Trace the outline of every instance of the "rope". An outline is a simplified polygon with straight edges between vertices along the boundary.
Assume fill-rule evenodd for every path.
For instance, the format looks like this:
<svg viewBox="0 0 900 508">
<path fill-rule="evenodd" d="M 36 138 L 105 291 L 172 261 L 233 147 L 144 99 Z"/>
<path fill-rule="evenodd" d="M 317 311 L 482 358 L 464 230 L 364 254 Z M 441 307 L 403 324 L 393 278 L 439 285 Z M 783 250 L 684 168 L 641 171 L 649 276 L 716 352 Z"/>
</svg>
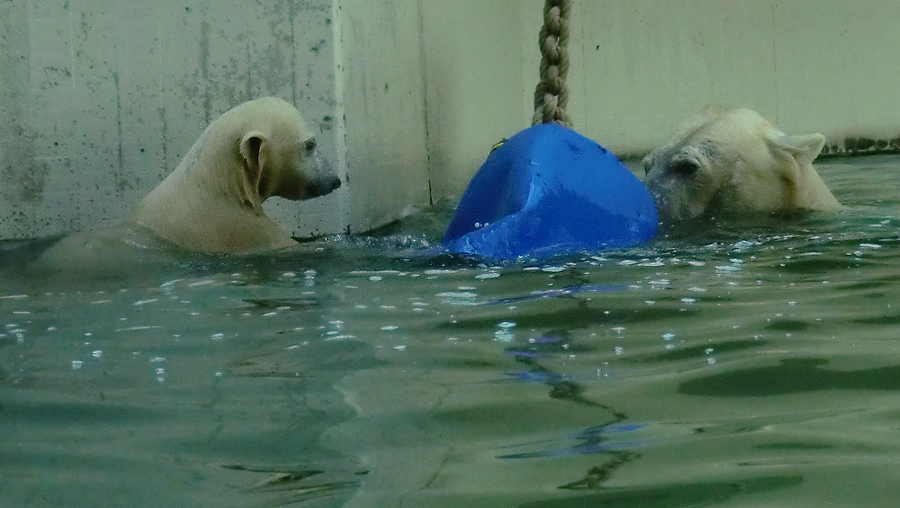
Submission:
<svg viewBox="0 0 900 508">
<path fill-rule="evenodd" d="M 566 127 L 571 127 L 571 122 L 566 112 L 569 97 L 566 79 L 569 68 L 569 57 L 567 47 L 570 32 L 569 17 L 572 6 L 572 0 L 546 0 L 544 10 L 544 24 L 541 30 L 539 42 L 542 56 L 540 68 L 540 81 L 536 87 L 534 99 L 535 111 L 532 125 L 555 122 Z"/>
</svg>

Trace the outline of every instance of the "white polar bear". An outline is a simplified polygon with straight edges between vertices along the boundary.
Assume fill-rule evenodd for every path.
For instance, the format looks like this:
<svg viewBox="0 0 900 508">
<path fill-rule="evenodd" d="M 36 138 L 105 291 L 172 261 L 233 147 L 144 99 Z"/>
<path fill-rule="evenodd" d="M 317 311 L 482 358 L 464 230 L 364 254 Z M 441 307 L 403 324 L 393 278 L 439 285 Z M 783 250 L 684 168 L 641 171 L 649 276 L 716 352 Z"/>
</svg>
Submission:
<svg viewBox="0 0 900 508">
<path fill-rule="evenodd" d="M 662 221 L 675 221 L 693 218 L 708 214 L 730 214 L 797 209 L 831 211 L 840 209 L 841 205 L 812 166 L 826 139 L 820 134 L 786 135 L 751 109 L 709 108 L 700 114 L 699 118 L 684 125 L 674 137 L 645 157 L 646 184 L 653 195 Z"/>
<path fill-rule="evenodd" d="M 153 277 L 152 266 L 166 266 L 180 257 L 174 246 L 194 252 L 246 254 L 289 247 L 298 244 L 265 214 L 261 206 L 266 197 L 276 195 L 291 199 L 304 199 L 327 194 L 340 186 L 340 181 L 318 154 L 314 137 L 308 132 L 298 111 L 284 100 L 263 98 L 241 104 L 212 122 L 174 171 L 139 203 L 130 219 L 121 224 L 90 231 L 72 233 L 57 240 L 26 266 L 25 272 L 42 278 L 62 273 L 67 281 L 76 282 L 139 276 Z M 134 271 L 139 263 L 143 269 Z"/>
<path fill-rule="evenodd" d="M 295 245 L 295 241 L 264 213 L 262 202 L 273 195 L 295 200 L 306 199 L 327 194 L 339 187 L 341 182 L 318 152 L 315 139 L 308 131 L 298 110 L 283 100 L 269 97 L 248 101 L 228 111 L 209 125 L 174 171 L 139 203 L 129 220 L 129 225 L 148 229 L 155 235 L 185 250 L 209 253 L 232 253 L 241 254 L 273 250 Z"/>
</svg>

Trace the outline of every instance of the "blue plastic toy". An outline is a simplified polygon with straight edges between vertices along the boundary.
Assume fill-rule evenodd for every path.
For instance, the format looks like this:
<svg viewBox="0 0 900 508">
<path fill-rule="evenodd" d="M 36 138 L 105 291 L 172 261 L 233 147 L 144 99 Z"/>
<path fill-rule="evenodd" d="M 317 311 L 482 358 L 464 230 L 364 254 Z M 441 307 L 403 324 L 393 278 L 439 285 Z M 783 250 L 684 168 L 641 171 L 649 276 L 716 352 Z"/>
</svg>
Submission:
<svg viewBox="0 0 900 508">
<path fill-rule="evenodd" d="M 518 133 L 492 152 L 470 183 L 460 202 L 443 241 L 444 247 L 451 252 L 510 260 L 522 257 L 536 258 L 641 245 L 654 237 L 658 226 L 657 210 L 648 190 L 616 157 L 597 143 L 568 128 L 551 123 L 532 126 Z"/>
</svg>

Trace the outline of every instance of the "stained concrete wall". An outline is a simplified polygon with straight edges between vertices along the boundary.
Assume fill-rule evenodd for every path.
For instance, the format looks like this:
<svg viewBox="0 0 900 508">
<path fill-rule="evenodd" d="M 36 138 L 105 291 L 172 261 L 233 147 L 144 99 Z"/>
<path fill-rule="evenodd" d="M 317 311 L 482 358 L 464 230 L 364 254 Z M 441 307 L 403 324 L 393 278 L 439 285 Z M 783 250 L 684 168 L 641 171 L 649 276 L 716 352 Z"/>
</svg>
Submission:
<svg viewBox="0 0 900 508">
<path fill-rule="evenodd" d="M 338 63 L 342 74 L 339 93 L 345 129 L 346 164 L 349 174 L 347 201 L 349 210 L 348 227 L 349 231 L 365 231 L 401 217 L 411 205 L 427 204 L 430 198 L 429 189 L 425 100 L 424 55 L 422 49 L 421 12 L 419 3 L 409 0 L 339 0 L 336 39 L 343 50 Z"/>
<path fill-rule="evenodd" d="M 277 95 L 297 104 L 318 136 L 325 154 L 347 182 L 334 194 L 301 204 L 273 198 L 266 206 L 279 223 L 298 236 L 366 230 L 402 215 L 409 206 L 459 194 L 494 142 L 528 125 L 538 65 L 537 35 L 541 22 L 542 0 L 218 0 L 135 2 L 112 0 L 6 0 L 0 10 L 0 238 L 24 238 L 95 227 L 121 220 L 141 197 L 169 173 L 211 119 L 243 100 L 263 95 Z M 842 150 L 848 137 L 900 142 L 900 33 L 900 4 L 890 0 L 746 0 L 576 0 L 573 15 L 569 111 L 578 130 L 621 155 L 638 155 L 650 149 L 683 119 L 711 102 L 753 107 L 788 132 L 820 131 L 828 136 L 831 150 Z"/>
<path fill-rule="evenodd" d="M 598 141 L 622 157 L 640 156 L 662 141 L 682 120 L 710 104 L 753 107 L 788 133 L 820 132 L 828 136 L 831 153 L 874 147 L 866 139 L 879 141 L 877 147 L 900 149 L 900 29 L 900 3 L 893 0 L 861 0 L 850 2 L 834 0 L 575 0 L 572 15 L 569 113 L 578 131 Z M 537 35 L 541 22 L 543 0 L 452 1 L 424 0 L 427 91 L 432 183 L 434 196 L 458 196 L 493 142 L 529 125 L 533 89 L 538 79 Z"/>
</svg>

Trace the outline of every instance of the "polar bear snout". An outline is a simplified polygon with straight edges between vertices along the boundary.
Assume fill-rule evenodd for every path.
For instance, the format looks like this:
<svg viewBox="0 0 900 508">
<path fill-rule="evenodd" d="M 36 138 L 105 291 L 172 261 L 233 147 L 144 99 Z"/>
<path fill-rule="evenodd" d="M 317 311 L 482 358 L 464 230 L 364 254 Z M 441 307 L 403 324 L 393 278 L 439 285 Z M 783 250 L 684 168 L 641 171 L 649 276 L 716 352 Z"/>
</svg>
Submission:
<svg viewBox="0 0 900 508">
<path fill-rule="evenodd" d="M 656 153 L 645 160 L 646 184 L 656 204 L 660 217 L 665 221 L 677 221 L 695 218 L 702 215 L 718 190 L 720 183 L 716 181 L 714 169 L 706 158 L 700 156 L 688 147 L 672 153 Z"/>
<path fill-rule="evenodd" d="M 708 203 L 712 196 L 711 188 L 699 184 L 696 175 L 700 173 L 700 169 L 694 169 L 692 174 L 686 175 L 679 174 L 667 179 L 655 179 L 645 182 L 656 204 L 659 216 L 664 222 L 679 221 L 695 218 L 705 213 Z M 691 167 L 678 165 L 676 171 L 689 171 Z"/>
<path fill-rule="evenodd" d="M 337 189 L 341 186 L 341 180 L 335 175 L 332 174 L 326 177 L 316 180 L 307 184 L 305 190 L 306 196 L 311 198 L 326 195 Z"/>
<path fill-rule="evenodd" d="M 340 187 L 341 183 L 329 162 L 319 154 L 317 144 L 314 137 L 310 137 L 305 140 L 303 144 L 303 157 L 304 161 L 302 165 L 305 169 L 304 174 L 309 175 L 305 183 L 303 190 L 304 196 L 300 199 L 306 199 L 326 195 Z"/>
<path fill-rule="evenodd" d="M 326 195 L 330 193 L 341 186 L 341 181 L 333 170 L 330 164 L 316 152 L 305 154 L 297 164 L 295 169 L 287 173 L 283 181 L 273 194 L 282 197 L 293 200 L 304 200 Z"/>
<path fill-rule="evenodd" d="M 328 194 L 341 186 L 341 182 L 328 161 L 319 155 L 318 150 L 314 150 L 313 159 L 316 169 L 315 174 L 316 176 L 307 188 L 308 194 L 312 197 L 320 196 Z"/>
</svg>

